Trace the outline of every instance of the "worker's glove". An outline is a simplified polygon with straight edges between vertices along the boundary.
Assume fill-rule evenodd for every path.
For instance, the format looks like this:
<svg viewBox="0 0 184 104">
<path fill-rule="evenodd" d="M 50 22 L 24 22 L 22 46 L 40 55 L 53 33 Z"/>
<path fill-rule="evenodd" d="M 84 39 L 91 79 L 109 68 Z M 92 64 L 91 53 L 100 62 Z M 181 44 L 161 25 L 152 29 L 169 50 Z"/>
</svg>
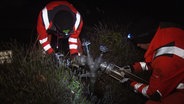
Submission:
<svg viewBox="0 0 184 104">
<path fill-rule="evenodd" d="M 131 73 L 132 72 L 131 67 L 130 65 L 125 65 L 127 66 L 123 66 L 122 69 L 123 69 L 125 73 Z M 129 81 L 130 78 L 125 74 L 123 79 L 119 82 L 124 83 L 128 81 Z"/>
<path fill-rule="evenodd" d="M 130 79 L 126 81 L 122 84 L 122 85 L 128 89 L 130 89 L 130 90 L 135 92 L 134 86 L 133 88 L 131 85 L 131 84 L 133 81 L 134 80 Z"/>
<path fill-rule="evenodd" d="M 130 79 L 128 78 L 124 78 L 124 79 L 120 81 L 120 83 L 124 83 L 128 81 Z"/>
<path fill-rule="evenodd" d="M 73 57 L 72 61 L 73 63 L 78 65 L 81 66 L 87 65 L 86 64 L 86 56 L 84 55 L 75 55 L 77 56 Z"/>
<path fill-rule="evenodd" d="M 132 69 L 131 65 L 127 65 L 122 67 L 125 72 L 132 73 Z"/>
</svg>

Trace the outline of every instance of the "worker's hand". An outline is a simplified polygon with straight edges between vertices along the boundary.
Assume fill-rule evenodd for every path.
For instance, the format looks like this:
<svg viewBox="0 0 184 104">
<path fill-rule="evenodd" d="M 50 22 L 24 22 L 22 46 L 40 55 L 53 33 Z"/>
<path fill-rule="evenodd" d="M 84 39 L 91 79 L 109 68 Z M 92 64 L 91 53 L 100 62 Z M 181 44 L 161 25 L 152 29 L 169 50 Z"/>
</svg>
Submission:
<svg viewBox="0 0 184 104">
<path fill-rule="evenodd" d="M 131 65 L 127 65 L 122 67 L 124 71 L 125 71 L 129 73 L 133 72 L 132 71 L 132 69 Z"/>
<path fill-rule="evenodd" d="M 123 83 L 125 83 L 130 80 L 129 79 L 128 77 L 124 77 L 120 82 Z"/>
<path fill-rule="evenodd" d="M 123 86 L 127 87 L 126 88 L 131 90 L 132 91 L 136 92 L 134 88 L 134 87 L 131 86 L 131 84 L 133 81 L 134 80 L 131 79 L 127 80 L 127 81 L 123 83 Z"/>
<path fill-rule="evenodd" d="M 70 57 L 72 60 L 79 55 L 77 54 L 79 53 L 73 53 L 75 54 L 71 54 Z"/>
<path fill-rule="evenodd" d="M 72 60 L 73 62 L 74 63 L 80 66 L 84 66 L 86 63 L 86 56 L 84 55 L 75 55 L 75 58 L 74 56 Z"/>
<path fill-rule="evenodd" d="M 131 65 L 125 65 L 127 66 L 123 66 L 122 68 L 126 74 L 127 73 L 132 73 Z M 130 80 L 130 78 L 125 74 L 123 80 L 122 78 L 121 83 L 124 83 Z"/>
<path fill-rule="evenodd" d="M 51 56 L 52 54 L 52 58 L 54 62 L 57 66 L 60 66 L 64 64 L 63 61 L 64 63 L 63 57 L 65 56 L 61 53 L 52 53 Z"/>
</svg>

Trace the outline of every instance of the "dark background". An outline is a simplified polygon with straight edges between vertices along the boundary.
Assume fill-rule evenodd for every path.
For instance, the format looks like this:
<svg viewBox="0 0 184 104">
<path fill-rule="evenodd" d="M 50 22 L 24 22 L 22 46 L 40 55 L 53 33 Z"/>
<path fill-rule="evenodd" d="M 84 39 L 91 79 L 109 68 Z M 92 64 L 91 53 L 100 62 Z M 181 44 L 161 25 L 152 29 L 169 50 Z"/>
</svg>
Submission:
<svg viewBox="0 0 184 104">
<path fill-rule="evenodd" d="M 184 22 L 184 5 L 182 4 L 182 0 L 171 0 L 173 1 L 165 0 L 131 0 L 67 0 L 70 2 L 78 9 L 83 17 L 85 25 L 93 25 L 97 23 L 106 19 L 117 22 L 119 24 L 125 24 L 132 20 L 132 19 L 147 15 L 152 16 L 161 20 L 168 21 L 174 21 L 183 24 Z M 7 41 L 10 39 L 16 39 L 19 41 L 26 42 L 30 40 L 30 38 L 35 36 L 36 34 L 36 28 L 37 16 L 39 12 L 44 6 L 47 3 L 53 0 L 2 0 L 0 1 L 1 5 L 0 7 L 1 11 L 1 23 L 0 27 L 1 33 L 1 41 Z"/>
</svg>

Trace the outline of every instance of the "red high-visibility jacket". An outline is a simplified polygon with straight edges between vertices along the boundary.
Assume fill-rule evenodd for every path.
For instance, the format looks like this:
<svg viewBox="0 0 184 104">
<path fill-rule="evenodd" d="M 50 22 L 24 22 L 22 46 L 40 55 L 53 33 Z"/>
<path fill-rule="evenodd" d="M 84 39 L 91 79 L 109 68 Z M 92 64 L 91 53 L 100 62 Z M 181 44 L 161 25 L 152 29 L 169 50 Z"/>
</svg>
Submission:
<svg viewBox="0 0 184 104">
<path fill-rule="evenodd" d="M 175 91 L 175 90 L 179 90 L 183 91 L 184 89 L 184 31 L 183 29 L 171 26 L 165 27 L 161 24 L 158 29 L 154 37 L 151 42 L 149 47 L 144 56 L 145 60 L 145 62 L 139 62 L 134 64 L 134 71 L 148 70 L 152 70 L 152 74 L 149 81 L 149 85 L 148 85 L 134 81 L 131 84 L 134 88 L 137 91 L 148 97 L 149 97 L 157 92 L 163 98 L 169 95 Z"/>
<path fill-rule="evenodd" d="M 81 31 L 83 25 L 83 21 L 81 16 L 80 14 L 73 5 L 66 1 L 53 1 L 46 5 L 40 12 L 38 16 L 37 26 L 38 38 L 40 43 L 45 51 L 49 54 L 53 53 L 54 51 L 52 47 L 51 46 L 49 38 L 49 33 L 48 35 L 47 30 L 51 28 L 52 26 L 52 20 L 54 16 L 58 11 L 62 10 L 71 11 L 75 18 L 75 22 L 73 28 L 73 32 L 68 39 L 69 46 L 70 52 L 70 54 L 78 53 L 78 49 L 80 44 L 79 38 L 78 38 Z"/>
</svg>

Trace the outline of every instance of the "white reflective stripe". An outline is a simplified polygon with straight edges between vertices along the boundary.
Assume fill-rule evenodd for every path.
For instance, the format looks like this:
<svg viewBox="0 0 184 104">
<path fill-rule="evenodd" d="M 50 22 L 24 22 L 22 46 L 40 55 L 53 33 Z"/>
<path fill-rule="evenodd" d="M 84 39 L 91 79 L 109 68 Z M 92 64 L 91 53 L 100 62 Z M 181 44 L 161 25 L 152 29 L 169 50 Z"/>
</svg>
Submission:
<svg viewBox="0 0 184 104">
<path fill-rule="evenodd" d="M 155 57 L 166 54 L 173 54 L 178 56 L 184 59 L 184 49 L 179 48 L 179 47 L 174 46 L 171 46 L 167 47 L 163 47 L 157 50 L 157 54 L 156 52 Z"/>
<path fill-rule="evenodd" d="M 81 18 L 79 13 L 77 11 L 76 16 L 76 21 L 74 26 L 75 30 L 77 29 L 79 25 L 81 20 L 80 21 Z"/>
<path fill-rule="evenodd" d="M 142 69 L 144 70 L 148 70 L 148 68 L 145 62 L 139 62 L 141 66 Z"/>
<path fill-rule="evenodd" d="M 49 28 L 49 23 L 50 25 L 49 21 L 47 8 L 45 7 L 42 11 L 42 16 L 43 20 L 46 30 Z"/>
<path fill-rule="evenodd" d="M 147 97 L 148 97 L 147 92 L 149 86 L 148 85 L 146 86 L 142 89 L 142 94 Z"/>
<path fill-rule="evenodd" d="M 76 44 L 70 44 L 69 47 L 69 49 L 77 49 L 78 48 Z"/>
<path fill-rule="evenodd" d="M 50 44 L 47 44 L 47 45 L 43 47 L 45 51 L 49 50 L 51 48 Z"/>
<path fill-rule="evenodd" d="M 77 43 L 77 38 L 69 38 L 68 42 L 69 41 L 70 42 Z"/>
<path fill-rule="evenodd" d="M 38 41 L 42 44 L 45 43 L 48 39 L 48 37 L 45 38 Z"/>
<path fill-rule="evenodd" d="M 160 96 L 162 96 L 161 92 L 158 90 L 156 91 L 158 92 Z"/>
<path fill-rule="evenodd" d="M 176 89 L 184 89 L 184 83 L 179 83 Z"/>
<path fill-rule="evenodd" d="M 138 83 L 134 85 L 134 89 L 139 90 L 137 89 L 143 85 L 144 84 L 140 83 Z"/>
</svg>

